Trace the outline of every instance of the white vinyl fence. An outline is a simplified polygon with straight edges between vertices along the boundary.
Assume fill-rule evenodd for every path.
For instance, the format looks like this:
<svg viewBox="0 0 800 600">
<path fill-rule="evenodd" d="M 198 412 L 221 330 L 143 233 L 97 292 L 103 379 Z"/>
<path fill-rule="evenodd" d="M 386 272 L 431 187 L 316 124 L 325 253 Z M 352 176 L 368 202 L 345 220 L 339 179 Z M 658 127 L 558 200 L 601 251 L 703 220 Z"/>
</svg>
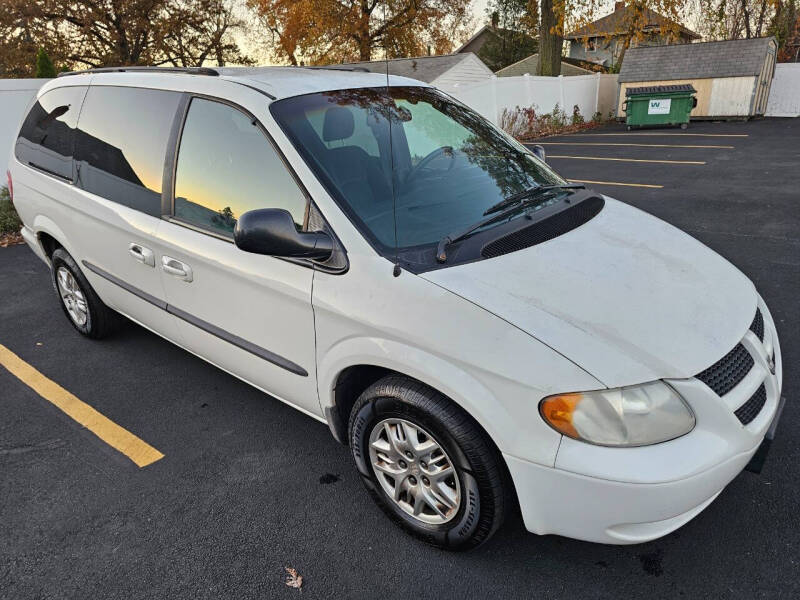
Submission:
<svg viewBox="0 0 800 600">
<path fill-rule="evenodd" d="M 513 110 L 517 107 L 524 108 L 533 107 L 538 113 L 550 113 L 556 105 L 570 116 L 574 106 L 578 106 L 582 116 L 588 120 L 598 111 L 606 118 L 616 108 L 617 75 L 593 74 L 582 76 L 554 77 L 531 76 L 527 75 L 512 77 L 493 77 L 477 84 L 443 86 L 442 89 L 469 106 L 497 125 L 505 109 Z"/>
<path fill-rule="evenodd" d="M 38 90 L 49 79 L 0 79 L 0 171 L 3 175 L 0 185 L 5 185 L 5 171 L 18 130 L 26 109 Z"/>
<path fill-rule="evenodd" d="M 767 117 L 800 117 L 800 63 L 778 63 L 775 69 L 775 74 L 770 91 L 766 113 Z"/>
<path fill-rule="evenodd" d="M 526 75 L 515 77 L 492 77 L 480 83 L 441 86 L 443 90 L 457 98 L 493 122 L 498 124 L 504 109 L 514 110 L 518 106 L 522 108 L 534 107 L 540 113 L 551 112 L 556 104 L 570 116 L 576 104 L 584 118 L 589 119 L 598 111 L 604 118 L 615 110 L 618 86 L 617 75 L 592 74 L 583 76 L 559 77 L 539 77 Z M 40 87 L 48 79 L 0 79 L 0 168 L 5 166 L 26 108 Z M 776 66 L 766 113 L 768 117 L 800 117 L 800 63 L 783 63 Z"/>
</svg>

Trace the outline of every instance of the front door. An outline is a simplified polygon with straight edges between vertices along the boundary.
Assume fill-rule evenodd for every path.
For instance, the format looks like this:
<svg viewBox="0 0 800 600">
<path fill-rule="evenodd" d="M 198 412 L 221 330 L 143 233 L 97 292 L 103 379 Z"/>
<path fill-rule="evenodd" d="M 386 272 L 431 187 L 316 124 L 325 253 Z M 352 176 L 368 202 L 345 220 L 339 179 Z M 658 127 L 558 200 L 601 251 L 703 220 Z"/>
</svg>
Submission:
<svg viewBox="0 0 800 600">
<path fill-rule="evenodd" d="M 233 243 L 233 230 L 238 216 L 254 208 L 284 208 L 292 214 L 299 228 L 304 224 L 308 200 L 257 121 L 251 116 L 233 105 L 197 96 L 191 100 L 181 134 L 174 177 L 173 216 L 161 224 L 158 234 L 166 253 L 158 259 L 170 311 L 175 317 L 184 346 L 220 367 L 315 416 L 321 415 L 316 386 L 314 317 L 310 300 L 314 270 L 305 265 L 239 250 Z"/>
</svg>

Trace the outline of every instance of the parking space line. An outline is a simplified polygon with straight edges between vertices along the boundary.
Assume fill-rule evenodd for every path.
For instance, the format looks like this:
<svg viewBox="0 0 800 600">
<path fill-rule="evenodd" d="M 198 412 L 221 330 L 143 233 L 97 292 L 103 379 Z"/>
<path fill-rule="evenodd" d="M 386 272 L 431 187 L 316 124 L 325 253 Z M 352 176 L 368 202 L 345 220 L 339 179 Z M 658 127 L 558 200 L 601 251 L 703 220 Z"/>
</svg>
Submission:
<svg viewBox="0 0 800 600">
<path fill-rule="evenodd" d="M 705 165 L 706 161 L 693 161 L 671 160 L 643 159 L 622 158 L 606 157 L 572 156 L 567 155 L 548 155 L 548 158 L 575 159 L 580 160 L 590 160 L 613 161 L 627 162 L 648 163 L 673 164 L 698 165 Z"/>
<path fill-rule="evenodd" d="M 607 142 L 542 142 L 537 143 L 541 145 L 573 145 L 596 146 L 613 146 L 636 147 L 680 148 L 713 149 L 734 149 L 734 146 L 726 145 L 688 145 L 666 144 L 651 144 L 629 143 Z"/>
<path fill-rule="evenodd" d="M 663 185 L 648 184 L 630 183 L 617 182 L 599 181 L 584 180 L 574 179 L 569 179 L 570 182 L 600 185 L 616 186 L 637 187 L 657 189 L 663 188 Z"/>
<path fill-rule="evenodd" d="M 0 364 L 25 384 L 103 441 L 123 454 L 141 468 L 149 465 L 165 457 L 162 453 L 125 429 L 115 423 L 44 375 L 0 343 Z"/>
<path fill-rule="evenodd" d="M 697 133 L 682 133 L 660 132 L 638 132 L 634 133 L 630 132 L 622 132 L 618 133 L 582 133 L 569 134 L 572 136 L 581 136 L 585 137 L 594 136 L 668 136 L 666 137 L 675 136 L 718 137 L 749 137 L 749 134 L 719 134 Z"/>
</svg>

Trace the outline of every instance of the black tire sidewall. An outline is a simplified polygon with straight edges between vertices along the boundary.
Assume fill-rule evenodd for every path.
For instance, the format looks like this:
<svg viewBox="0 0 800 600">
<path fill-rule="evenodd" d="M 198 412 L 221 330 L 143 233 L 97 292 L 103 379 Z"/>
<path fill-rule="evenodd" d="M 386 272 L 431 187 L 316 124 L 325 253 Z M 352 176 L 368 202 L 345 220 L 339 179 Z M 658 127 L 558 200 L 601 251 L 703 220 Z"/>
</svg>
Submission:
<svg viewBox="0 0 800 600">
<path fill-rule="evenodd" d="M 51 258 L 52 265 L 51 274 L 53 286 L 58 298 L 61 307 L 66 317 L 72 326 L 83 335 L 92 336 L 95 319 L 95 294 L 85 277 L 78 267 L 73 258 L 64 250 L 60 248 L 55 250 Z M 57 276 L 58 270 L 63 267 L 70 271 L 84 296 L 87 308 L 87 318 L 86 323 L 82 326 L 77 324 L 72 318 L 69 313 L 62 297 L 58 285 Z"/>
<path fill-rule="evenodd" d="M 382 394 L 364 403 L 353 416 L 350 429 L 350 442 L 352 453 L 363 482 L 377 503 L 392 520 L 418 538 L 434 546 L 456 550 L 467 549 L 477 545 L 474 540 L 481 516 L 481 492 L 479 484 L 473 474 L 474 467 L 470 463 L 459 445 L 442 422 L 428 412 L 393 395 Z M 369 437 L 375 425 L 386 418 L 401 418 L 420 426 L 431 434 L 442 447 L 454 464 L 461 489 L 461 505 L 456 516 L 448 522 L 438 525 L 426 524 L 416 519 L 398 507 L 382 488 L 372 467 L 369 455 Z"/>
</svg>

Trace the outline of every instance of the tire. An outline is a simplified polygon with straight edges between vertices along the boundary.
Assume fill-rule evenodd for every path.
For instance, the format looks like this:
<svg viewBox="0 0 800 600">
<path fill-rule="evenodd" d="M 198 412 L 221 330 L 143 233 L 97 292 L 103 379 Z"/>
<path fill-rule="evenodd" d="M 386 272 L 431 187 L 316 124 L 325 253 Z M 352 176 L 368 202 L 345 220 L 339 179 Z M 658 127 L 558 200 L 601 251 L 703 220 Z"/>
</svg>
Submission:
<svg viewBox="0 0 800 600">
<path fill-rule="evenodd" d="M 120 316 L 101 301 L 70 254 L 62 248 L 56 248 L 51 257 L 51 280 L 60 304 L 68 320 L 78 332 L 87 337 L 94 339 L 104 338 L 116 330 L 121 320 Z"/>
<path fill-rule="evenodd" d="M 348 431 L 351 451 L 363 483 L 374 500 L 392 521 L 417 538 L 439 548 L 460 551 L 475 548 L 490 538 L 501 525 L 508 507 L 508 475 L 499 453 L 486 434 L 463 410 L 441 394 L 421 383 L 406 377 L 393 375 L 381 379 L 363 392 L 352 409 Z M 395 440 L 401 431 L 417 428 L 418 452 L 407 456 L 406 468 L 395 478 L 382 469 L 401 469 L 403 451 L 411 449 L 409 433 L 404 442 Z M 397 502 L 389 492 L 399 485 L 405 490 Z M 453 469 L 453 475 L 442 481 L 434 470 L 446 474 L 448 463 Z M 428 503 L 429 499 L 441 498 L 453 503 L 454 497 L 459 499 L 456 506 L 438 502 Z M 440 448 L 428 454 L 423 448 L 432 444 Z M 411 511 L 416 509 L 418 501 L 422 511 L 416 517 Z M 389 431 L 393 432 L 396 448 L 389 440 Z M 435 512 L 434 503 L 444 515 Z M 419 502 L 421 494 L 427 497 Z"/>
<path fill-rule="evenodd" d="M 680 126 L 680 127 L 682 130 L 686 130 L 688 128 L 688 124 L 686 123 L 682 123 Z"/>
</svg>

